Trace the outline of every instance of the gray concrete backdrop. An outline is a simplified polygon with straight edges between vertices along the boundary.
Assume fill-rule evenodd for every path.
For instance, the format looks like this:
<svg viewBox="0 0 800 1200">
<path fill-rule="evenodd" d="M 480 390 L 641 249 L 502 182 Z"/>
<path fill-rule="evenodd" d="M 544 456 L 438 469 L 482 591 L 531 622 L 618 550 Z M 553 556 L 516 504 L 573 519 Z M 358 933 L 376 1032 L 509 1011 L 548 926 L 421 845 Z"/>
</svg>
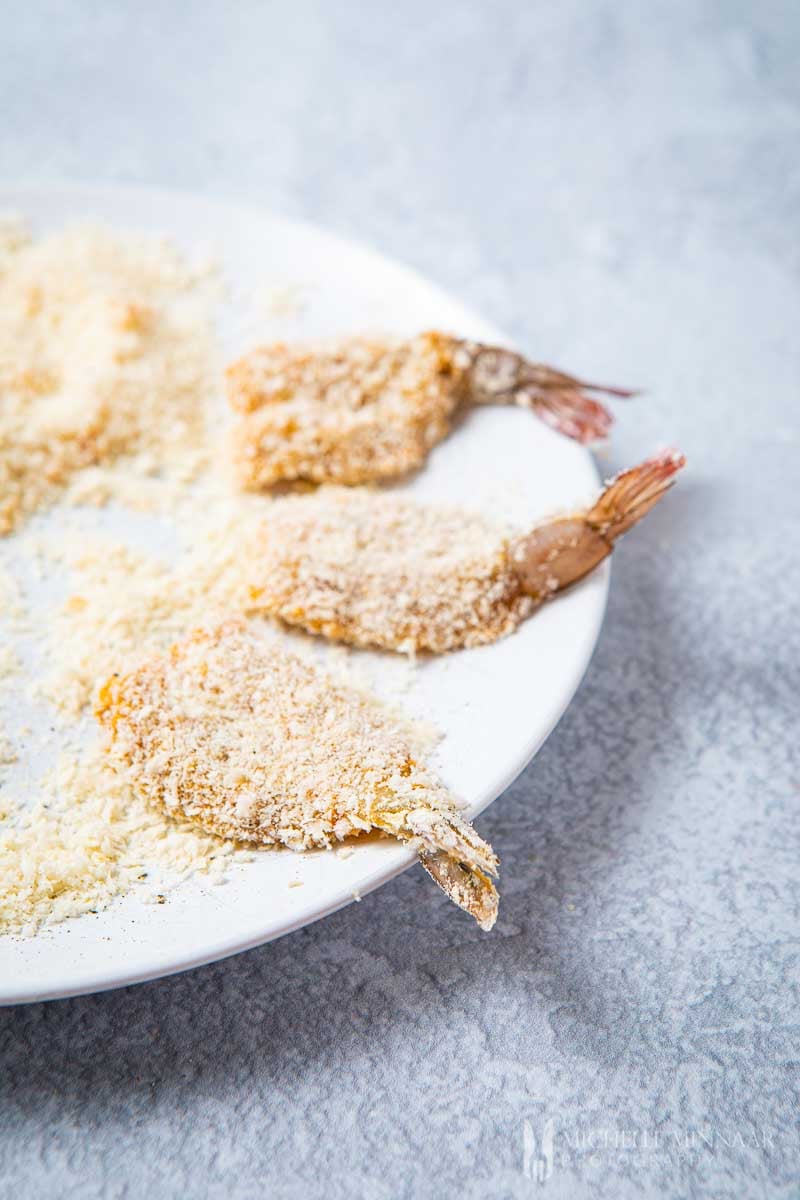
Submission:
<svg viewBox="0 0 800 1200">
<path fill-rule="evenodd" d="M 800 364 L 800 10 L 794 0 L 577 0 L 508 2 L 79 3 L 5 2 L 0 41 L 0 168 L 7 181 L 69 179 L 153 183 L 253 201 L 366 240 L 431 274 L 546 360 L 650 389 L 623 414 L 608 466 L 619 466 L 670 440 L 686 449 L 691 468 L 672 498 L 618 554 L 608 617 L 597 653 L 578 697 L 536 761 L 478 823 L 504 859 L 502 916 L 493 936 L 483 936 L 415 871 L 325 922 L 239 958 L 149 986 L 0 1013 L 0 1197 L 334 1196 L 795 1197 L 800 1190 L 798 1123 L 798 825 Z M 554 1170 L 542 1184 L 523 1174 L 526 1121 L 541 1159 L 551 1129 Z"/>
</svg>

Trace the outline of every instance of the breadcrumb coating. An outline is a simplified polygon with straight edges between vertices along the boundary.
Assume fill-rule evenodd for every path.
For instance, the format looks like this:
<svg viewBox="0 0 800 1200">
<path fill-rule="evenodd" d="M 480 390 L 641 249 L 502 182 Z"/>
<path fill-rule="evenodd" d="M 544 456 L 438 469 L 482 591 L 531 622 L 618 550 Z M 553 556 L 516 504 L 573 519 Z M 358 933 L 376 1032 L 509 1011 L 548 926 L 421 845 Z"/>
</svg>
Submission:
<svg viewBox="0 0 800 1200">
<path fill-rule="evenodd" d="M 229 404 L 242 415 L 233 437 L 233 456 L 237 478 L 244 489 L 261 489 L 282 481 L 334 482 L 349 485 L 406 474 L 420 467 L 431 449 L 449 433 L 454 414 L 461 401 L 462 368 L 457 365 L 454 340 L 440 333 L 424 333 L 406 342 L 356 336 L 329 346 L 292 346 L 281 343 L 252 351 L 227 370 Z"/>
<path fill-rule="evenodd" d="M 250 582 L 247 599 L 251 608 L 326 637 L 361 646 L 373 646 L 406 652 L 427 651 L 436 653 L 488 643 L 512 632 L 532 612 L 536 602 L 522 591 L 508 554 L 508 531 L 481 516 L 457 508 L 433 507 L 399 499 L 390 493 L 328 488 L 310 496 L 288 497 L 274 503 L 258 532 L 252 553 L 245 558 Z"/>
<path fill-rule="evenodd" d="M 315 667 L 262 640 L 243 621 L 232 620 L 210 629 L 197 630 L 173 646 L 168 654 L 151 655 L 129 674 L 110 678 L 100 690 L 95 714 L 109 732 L 113 759 L 124 764 L 135 792 L 171 815 L 185 818 L 222 837 L 298 850 L 330 846 L 354 834 L 380 829 L 410 843 L 419 851 L 424 865 L 456 902 L 470 911 L 488 928 L 496 915 L 496 893 L 486 875 L 496 872 L 496 856 L 459 815 L 453 797 L 429 769 L 417 759 L 404 733 L 386 709 L 365 694 L 340 685 Z"/>
<path fill-rule="evenodd" d="M 255 349 L 227 369 L 228 401 L 241 416 L 233 437 L 233 460 L 241 487 L 257 491 L 283 481 L 325 482 L 351 485 L 401 476 L 421 466 L 430 450 L 450 432 L 457 409 L 469 405 L 514 404 L 530 410 L 553 429 L 584 444 L 607 436 L 613 422 L 612 414 L 592 393 L 629 397 L 629 390 L 586 382 L 564 372 L 529 360 L 511 349 L 474 342 L 431 330 L 405 341 L 356 335 L 323 345 L 290 345 L 281 342 Z"/>
<path fill-rule="evenodd" d="M 573 514 L 548 520 L 525 532 L 513 534 L 467 511 L 402 501 L 390 493 L 328 488 L 312 496 L 292 497 L 275 502 L 242 559 L 249 581 L 248 606 L 308 631 L 358 646 L 372 646 L 403 652 L 428 651 L 437 653 L 491 642 L 511 632 L 541 604 L 589 574 L 612 553 L 615 542 L 642 519 L 669 491 L 686 460 L 677 450 L 665 450 L 610 480 L 592 505 Z"/>
<path fill-rule="evenodd" d="M 150 239 L 113 235 L 102 229 L 78 226 L 33 242 L 19 225 L 0 224 L 0 535 L 10 533 L 26 516 L 53 503 L 82 470 L 125 459 L 141 478 L 161 470 L 183 480 L 194 477 L 207 460 L 205 407 L 213 374 L 209 304 L 202 276 L 188 267 L 166 244 Z"/>
</svg>

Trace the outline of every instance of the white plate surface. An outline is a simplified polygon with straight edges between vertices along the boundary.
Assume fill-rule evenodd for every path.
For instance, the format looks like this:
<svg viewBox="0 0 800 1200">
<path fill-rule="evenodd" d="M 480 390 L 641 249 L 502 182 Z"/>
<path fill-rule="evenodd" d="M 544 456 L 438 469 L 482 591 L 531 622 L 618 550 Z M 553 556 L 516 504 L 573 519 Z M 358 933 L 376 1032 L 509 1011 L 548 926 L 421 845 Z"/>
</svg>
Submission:
<svg viewBox="0 0 800 1200">
<path fill-rule="evenodd" d="M 175 193 L 135 189 L 60 187 L 0 189 L 0 211 L 24 214 L 38 232 L 87 218 L 117 227 L 165 234 L 190 256 L 214 257 L 220 264 L 229 289 L 228 308 L 218 330 L 226 354 L 236 353 L 260 338 L 319 336 L 361 330 L 407 333 L 434 326 L 485 340 L 507 341 L 502 334 L 417 274 L 370 251 L 314 228 L 251 209 Z M 63 923 L 33 938 L 0 937 L 0 1004 L 80 994 L 162 976 L 246 950 L 323 917 L 382 884 L 414 862 L 414 854 L 394 843 L 369 841 L 344 860 L 333 853 L 266 852 L 234 868 L 227 883 L 216 887 L 195 878 L 174 889 L 165 905 L 144 904 L 134 892 L 102 912 Z M 406 667 L 384 656 L 358 655 L 377 688 L 396 701 L 399 682 L 404 688 L 402 704 L 412 715 L 434 723 L 445 735 L 433 758 L 438 771 L 474 817 L 501 794 L 536 752 L 569 703 L 587 665 L 599 632 L 608 585 L 607 565 L 574 590 L 545 608 L 510 638 L 490 646 L 421 663 L 406 688 Z M 593 497 L 599 478 L 588 452 L 514 408 L 475 411 L 432 456 L 426 469 L 402 488 L 416 497 L 460 504 L 510 518 L 522 527 L 545 515 Z M 301 294 L 301 311 L 254 324 L 251 298 L 261 290 L 286 286 Z M 110 516 L 121 536 L 148 537 L 147 528 L 124 515 Z M 455 922 L 471 920 L 454 907 L 448 917 Z M 530 811 L 531 845 L 535 839 L 536 812 Z"/>
</svg>

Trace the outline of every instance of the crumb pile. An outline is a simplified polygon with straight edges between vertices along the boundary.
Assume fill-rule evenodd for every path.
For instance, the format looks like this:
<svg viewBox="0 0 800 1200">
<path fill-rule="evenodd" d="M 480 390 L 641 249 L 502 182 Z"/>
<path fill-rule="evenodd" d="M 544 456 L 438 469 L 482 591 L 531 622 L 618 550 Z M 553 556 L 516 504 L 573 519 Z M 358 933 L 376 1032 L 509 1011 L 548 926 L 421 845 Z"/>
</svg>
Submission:
<svg viewBox="0 0 800 1200">
<path fill-rule="evenodd" d="M 490 925 L 496 912 L 496 894 L 485 873 L 496 873 L 495 854 L 457 813 L 454 800 L 429 769 L 417 761 L 405 734 L 379 704 L 357 691 L 343 687 L 311 665 L 258 638 L 244 621 L 228 621 L 214 628 L 197 630 L 164 653 L 145 658 L 131 674 L 112 676 L 100 690 L 96 713 L 110 733 L 113 755 L 125 765 L 135 792 L 171 815 L 186 817 L 219 836 L 300 850 L 327 846 L 359 832 L 379 829 L 411 843 L 423 854 L 423 862 L 452 898 Z"/>
<path fill-rule="evenodd" d="M 0 534 L 11 532 L 26 515 L 51 504 L 82 470 L 123 460 L 139 477 L 165 472 L 183 480 L 194 477 L 207 461 L 206 408 L 213 376 L 209 317 L 211 294 L 208 275 L 192 269 L 165 243 L 151 239 L 116 236 L 100 228 L 74 228 L 33 241 L 18 223 L 0 224 Z M 106 477 L 100 500 L 113 493 L 114 476 Z"/>
<path fill-rule="evenodd" d="M 227 369 L 228 395 L 231 406 L 242 415 L 232 441 L 239 484 L 248 489 L 264 488 L 284 480 L 353 484 L 405 474 L 421 466 L 430 449 L 448 434 L 454 413 L 462 399 L 460 387 L 464 372 L 456 365 L 455 340 L 438 333 L 425 333 L 405 342 L 352 337 L 328 346 L 292 346 L 281 343 L 256 349 Z"/>
<path fill-rule="evenodd" d="M 535 602 L 523 593 L 508 556 L 508 531 L 484 518 L 459 509 L 434 507 L 403 501 L 390 494 L 327 487 L 313 496 L 283 498 L 271 506 L 269 519 L 261 523 L 254 552 L 248 556 L 249 603 L 254 611 L 262 611 L 311 632 L 359 646 L 374 646 L 394 650 L 444 652 L 459 647 L 484 644 L 510 633 L 531 612 Z"/>
<path fill-rule="evenodd" d="M 137 883 L 147 891 L 149 879 L 164 872 L 172 885 L 191 874 L 202 872 L 217 881 L 238 851 L 232 842 L 211 837 L 180 819 L 167 822 L 113 772 L 99 747 L 79 758 L 67 754 L 42 782 L 38 803 L 19 814 L 0 840 L 0 933 L 32 933 L 42 926 L 101 908 Z"/>
</svg>

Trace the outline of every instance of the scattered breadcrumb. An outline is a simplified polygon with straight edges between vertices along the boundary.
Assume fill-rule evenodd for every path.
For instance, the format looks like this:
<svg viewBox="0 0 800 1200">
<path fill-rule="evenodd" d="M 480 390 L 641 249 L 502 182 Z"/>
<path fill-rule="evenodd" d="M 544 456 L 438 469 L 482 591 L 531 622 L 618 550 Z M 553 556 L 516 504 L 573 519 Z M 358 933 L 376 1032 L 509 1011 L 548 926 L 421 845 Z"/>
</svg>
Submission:
<svg viewBox="0 0 800 1200">
<path fill-rule="evenodd" d="M 43 926 L 104 907 L 129 888 L 145 885 L 151 872 L 162 872 L 173 883 L 199 871 L 218 879 L 238 852 L 234 843 L 209 836 L 179 819 L 167 822 L 111 770 L 105 756 L 98 748 L 81 758 L 66 756 L 42 783 L 40 797 L 32 807 L 21 810 L 11 827 L 0 832 L 0 932 L 32 934 Z"/>
<path fill-rule="evenodd" d="M 27 515 L 52 504 L 80 471 L 124 459 L 132 471 L 143 477 L 164 473 L 183 481 L 195 478 L 208 461 L 206 422 L 214 365 L 210 320 L 211 291 L 208 276 L 190 267 L 164 241 L 138 236 L 118 236 L 98 227 L 75 227 L 33 241 L 20 225 L 0 225 L 0 534 L 11 532 Z"/>
<path fill-rule="evenodd" d="M 269 286 L 260 288 L 255 295 L 255 306 L 262 325 L 271 318 L 292 319 L 299 317 L 303 312 L 307 304 L 306 289 L 299 283 L 285 283 L 285 284 Z"/>
<path fill-rule="evenodd" d="M 11 764 L 18 760 L 18 754 L 16 749 L 10 739 L 2 732 L 0 732 L 0 766 Z"/>
<path fill-rule="evenodd" d="M 17 655 L 11 647 L 0 645 L 0 682 L 6 681 L 17 674 L 20 669 L 20 663 Z"/>
<path fill-rule="evenodd" d="M 422 650 L 440 653 L 457 647 L 484 644 L 510 633 L 534 608 L 534 600 L 524 595 L 507 553 L 508 531 L 483 517 L 454 508 L 433 507 L 401 500 L 390 493 L 327 487 L 312 496 L 288 497 L 272 503 L 269 518 L 260 525 L 257 552 L 248 558 L 249 606 L 307 630 L 359 646 L 376 646 L 413 653 Z"/>
<path fill-rule="evenodd" d="M 67 486 L 64 500 L 68 505 L 102 507 L 110 502 L 114 502 L 136 512 L 150 513 L 161 512 L 173 513 L 188 502 L 186 480 L 175 476 L 168 476 L 161 472 L 157 475 L 143 474 L 137 467 L 122 460 L 108 466 L 88 467 L 77 474 Z M 196 466 L 199 473 L 204 462 L 199 451 Z"/>
<path fill-rule="evenodd" d="M 25 608 L 18 582 L 10 572 L 0 567 L 0 619 L 4 618 L 16 622 L 22 619 L 25 614 Z"/>
<path fill-rule="evenodd" d="M 52 620 L 48 635 L 52 668 L 38 684 L 38 689 L 65 718 L 76 719 L 90 702 L 96 683 L 142 650 L 164 648 L 191 627 L 227 612 L 243 610 L 246 593 L 242 575 L 242 561 L 247 549 L 248 512 L 238 506 L 231 517 L 222 512 L 217 519 L 197 523 L 198 542 L 172 565 L 104 537 L 40 538 L 35 546 L 39 554 L 68 567 L 73 589 Z"/>
</svg>

